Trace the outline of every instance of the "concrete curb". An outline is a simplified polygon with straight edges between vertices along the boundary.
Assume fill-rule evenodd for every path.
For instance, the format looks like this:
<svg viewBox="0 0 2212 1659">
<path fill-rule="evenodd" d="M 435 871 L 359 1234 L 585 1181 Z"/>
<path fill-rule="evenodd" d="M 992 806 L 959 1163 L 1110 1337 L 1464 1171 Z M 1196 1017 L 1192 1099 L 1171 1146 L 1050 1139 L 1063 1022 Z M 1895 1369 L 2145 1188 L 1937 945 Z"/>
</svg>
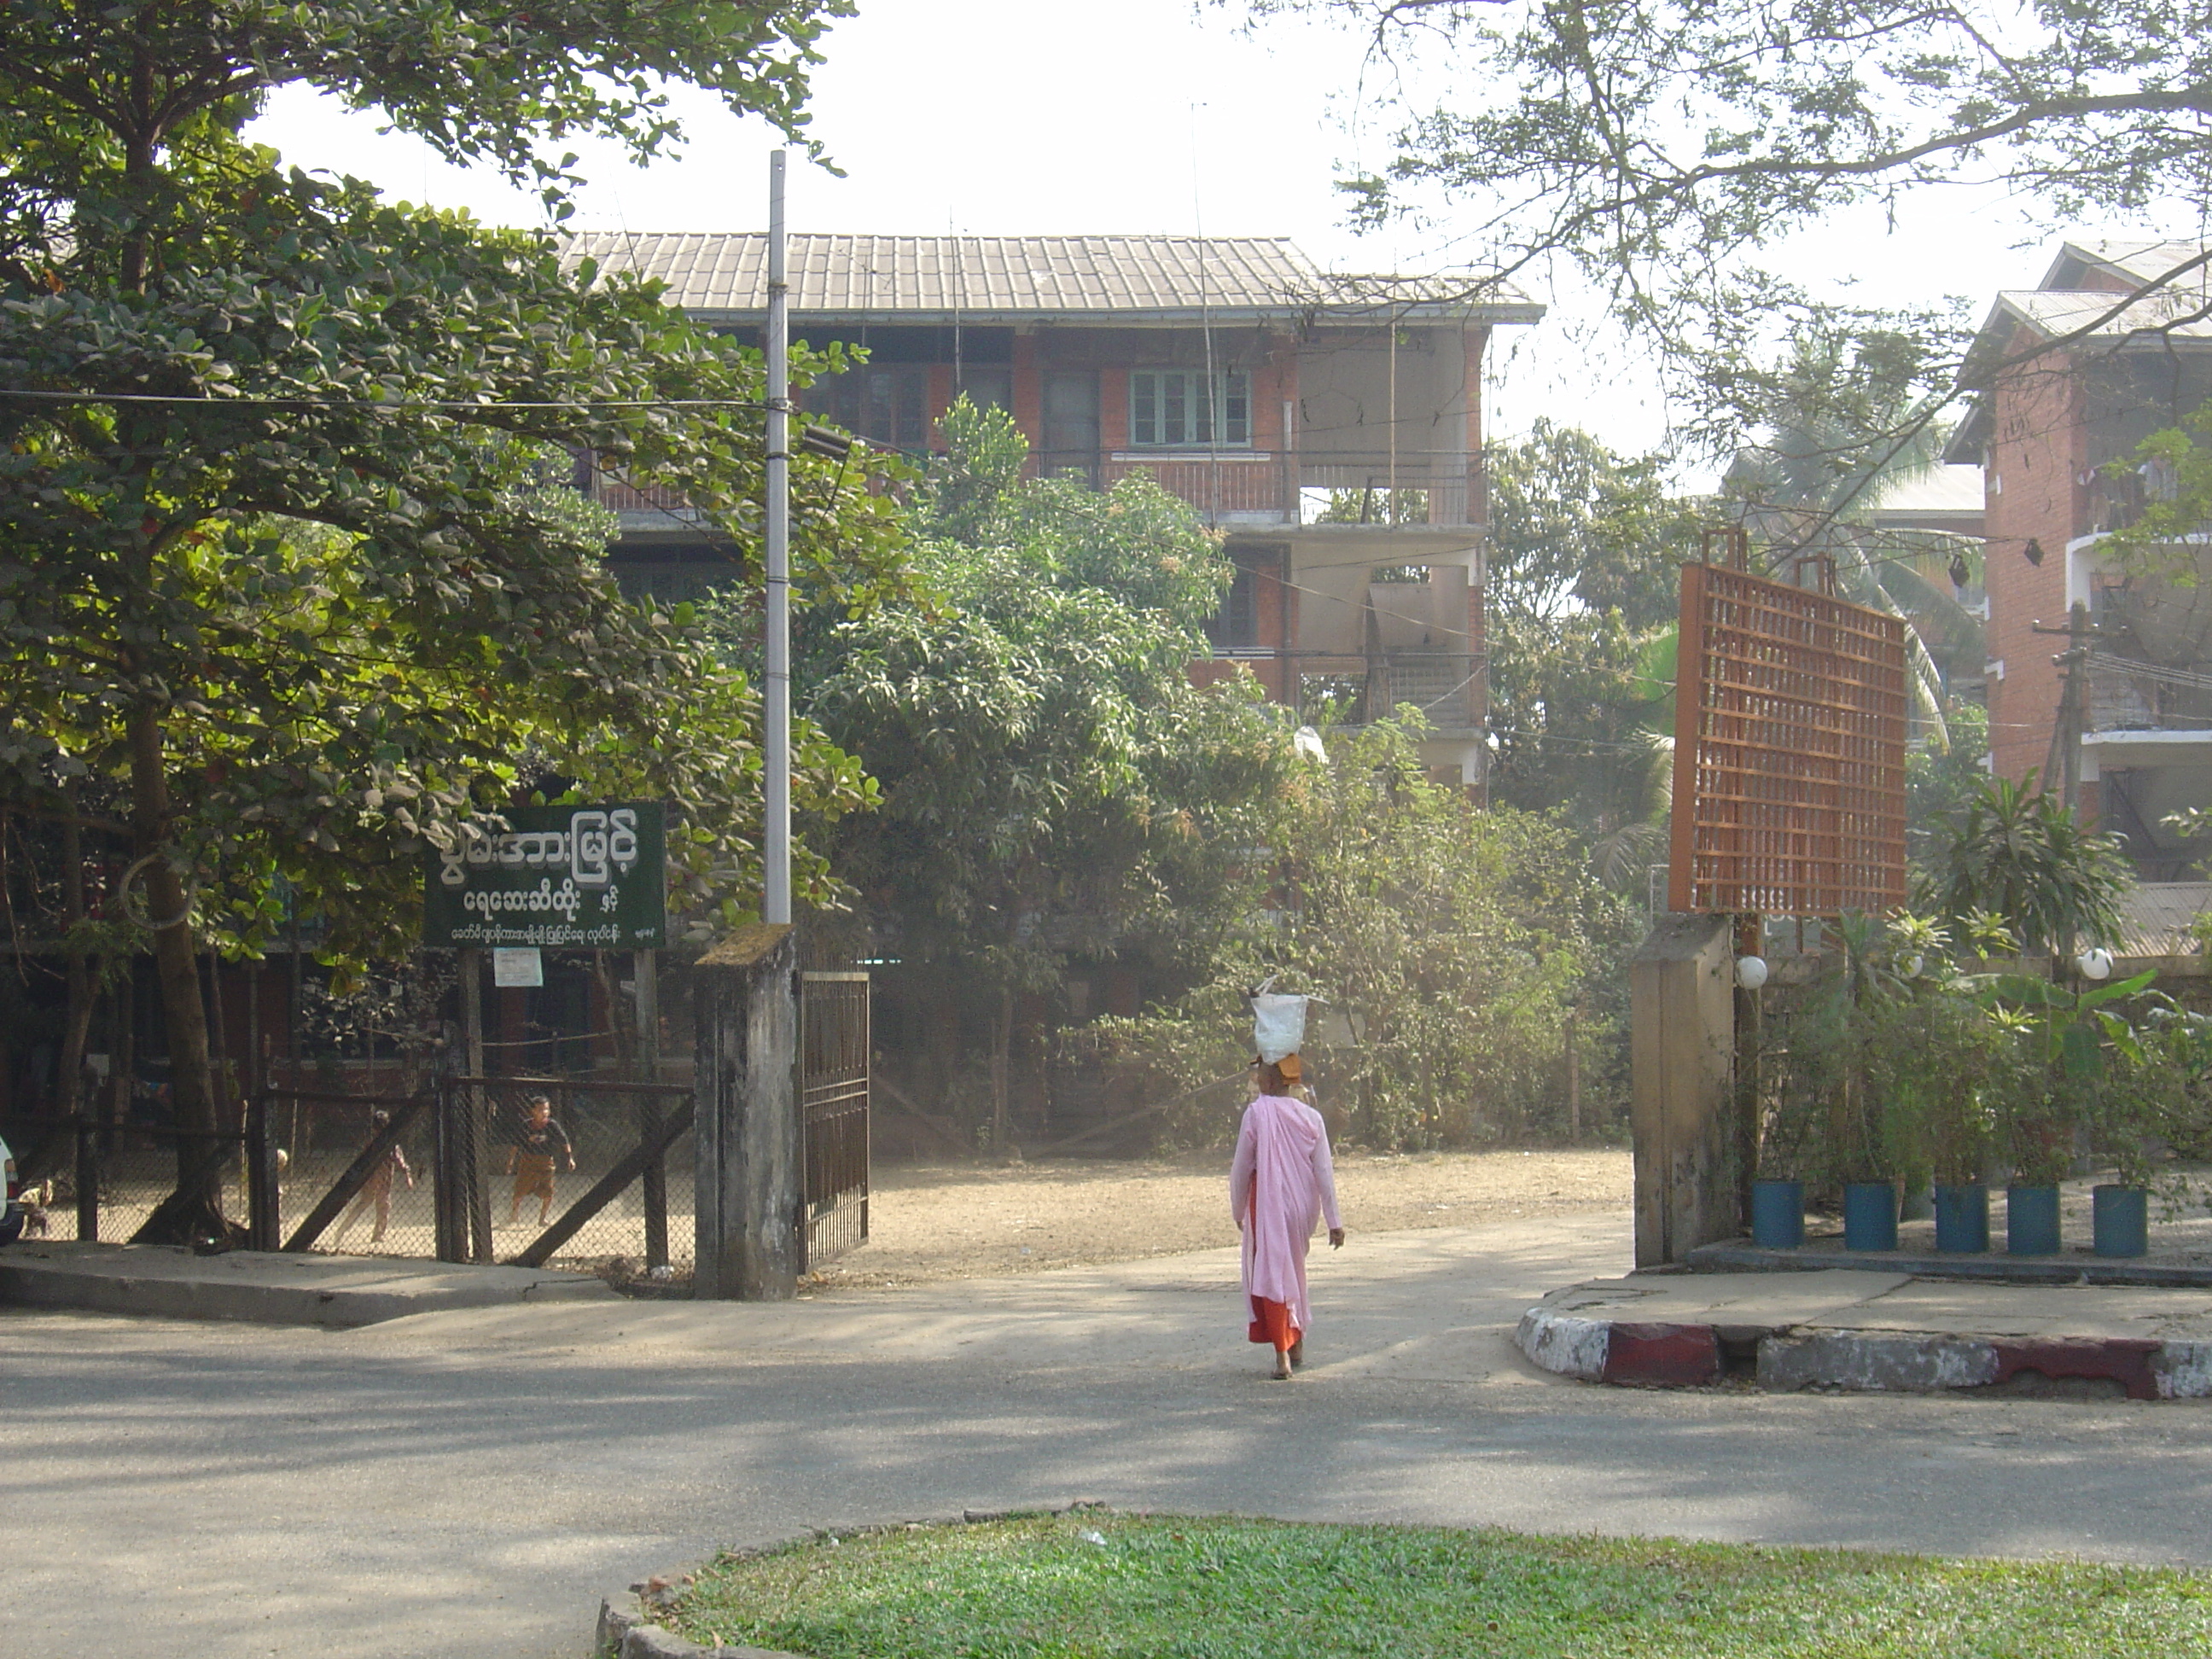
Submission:
<svg viewBox="0 0 2212 1659">
<path fill-rule="evenodd" d="M 1524 1313 L 1516 1329 L 1516 1346 L 1542 1370 L 1583 1381 L 1644 1386 L 1681 1387 L 1715 1383 L 1729 1374 L 1730 1359 L 1742 1356 L 1757 1386 L 1783 1392 L 1822 1387 L 1856 1391 L 1932 1393 L 2003 1386 L 2031 1372 L 2045 1379 L 2117 1382 L 2131 1400 L 2212 1398 L 2212 1342 L 2115 1338 L 1938 1336 L 1881 1329 L 1820 1329 L 1611 1320 L 1540 1304 Z M 1546 1298 L 1580 1302 L 1585 1288 L 1575 1287 Z"/>
<path fill-rule="evenodd" d="M 1604 1381 L 1612 1322 L 1570 1315 L 1539 1305 L 1524 1312 L 1516 1328 L 1515 1342 L 1533 1362 L 1547 1370 L 1586 1382 Z"/>
<path fill-rule="evenodd" d="M 554 1270 L 375 1258 L 240 1251 L 203 1256 L 177 1247 L 64 1242 L 12 1246 L 0 1253 L 0 1304 L 154 1317 L 226 1320 L 349 1328 L 422 1313 L 538 1302 L 613 1299 L 617 1293 L 600 1280 Z"/>
</svg>

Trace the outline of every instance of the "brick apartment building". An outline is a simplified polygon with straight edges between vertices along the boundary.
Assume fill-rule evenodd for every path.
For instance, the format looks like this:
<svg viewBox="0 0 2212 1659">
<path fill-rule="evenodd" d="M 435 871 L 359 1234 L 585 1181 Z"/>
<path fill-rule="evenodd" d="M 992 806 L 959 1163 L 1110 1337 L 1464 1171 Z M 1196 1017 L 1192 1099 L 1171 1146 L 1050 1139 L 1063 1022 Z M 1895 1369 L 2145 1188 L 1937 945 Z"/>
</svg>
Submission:
<svg viewBox="0 0 2212 1659">
<path fill-rule="evenodd" d="M 2129 525 L 2169 481 L 2134 460 L 2136 447 L 2150 431 L 2174 425 L 2212 396 L 2212 289 L 2202 267 L 2158 295 L 2127 299 L 2204 251 L 2198 242 L 2064 243 L 2039 288 L 2000 293 L 1972 349 L 1966 378 L 1984 389 L 1951 444 L 1949 459 L 1984 468 L 1988 629 L 1987 693 L 1995 771 L 2014 780 L 2046 765 L 2062 690 L 2055 657 L 2066 641 L 2034 632 L 2035 624 L 2063 625 L 2072 603 L 2086 604 L 2097 627 L 2081 743 L 2082 800 L 2087 816 L 2124 838 L 2146 880 L 2173 880 L 2203 849 L 2180 845 L 2161 820 L 2179 808 L 2212 804 L 2212 559 L 2201 537 L 2171 550 L 2180 568 L 2197 573 L 2196 584 L 2122 570 L 2101 549 L 2112 532 Z"/>
<path fill-rule="evenodd" d="M 1433 768 L 1478 785 L 1484 768 L 1482 361 L 1493 327 L 1536 322 L 1542 308 L 1510 290 L 1476 294 L 1443 280 L 1329 275 L 1283 239 L 799 235 L 788 244 L 793 339 L 866 346 L 867 362 L 808 392 L 807 409 L 876 443 L 923 456 L 941 446 L 937 422 L 959 393 L 1012 411 L 1042 472 L 1076 471 L 1102 488 L 1133 475 L 1151 476 L 1220 531 L 1238 572 L 1194 678 L 1252 672 L 1277 701 L 1304 707 L 1327 693 L 1370 719 L 1404 702 L 1421 706 L 1435 730 L 1425 753 Z M 710 326 L 756 338 L 766 318 L 765 238 L 756 234 L 581 234 L 573 252 L 665 283 L 670 301 Z M 704 584 L 716 563 L 683 507 L 602 479 L 600 496 L 623 515 L 617 556 L 626 583 L 672 595 Z"/>
</svg>

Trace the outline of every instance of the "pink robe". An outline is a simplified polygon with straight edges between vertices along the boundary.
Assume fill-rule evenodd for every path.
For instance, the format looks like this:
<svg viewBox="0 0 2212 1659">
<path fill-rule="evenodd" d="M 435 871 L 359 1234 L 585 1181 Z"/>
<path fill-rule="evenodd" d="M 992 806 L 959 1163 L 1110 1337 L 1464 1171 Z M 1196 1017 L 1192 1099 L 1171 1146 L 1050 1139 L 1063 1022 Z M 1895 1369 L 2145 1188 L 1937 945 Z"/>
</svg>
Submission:
<svg viewBox="0 0 2212 1659">
<path fill-rule="evenodd" d="M 1310 1329 L 1305 1268 L 1308 1245 L 1318 1218 L 1324 1216 L 1332 1231 L 1340 1226 L 1328 1139 L 1322 1117 L 1314 1108 L 1288 1097 L 1262 1095 L 1252 1101 L 1243 1115 L 1231 1174 L 1231 1210 L 1243 1232 L 1243 1284 L 1248 1301 L 1258 1297 L 1285 1304 L 1298 1331 Z"/>
</svg>

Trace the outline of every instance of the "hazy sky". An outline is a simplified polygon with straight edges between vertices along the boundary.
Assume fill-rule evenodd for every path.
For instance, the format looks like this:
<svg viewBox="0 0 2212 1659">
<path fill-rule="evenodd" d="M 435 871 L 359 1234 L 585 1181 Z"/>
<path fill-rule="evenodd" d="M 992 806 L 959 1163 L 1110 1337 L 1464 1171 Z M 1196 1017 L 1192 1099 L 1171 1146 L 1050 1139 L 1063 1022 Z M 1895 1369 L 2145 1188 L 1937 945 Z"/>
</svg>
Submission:
<svg viewBox="0 0 2212 1659">
<path fill-rule="evenodd" d="M 1344 228 L 1335 178 L 1389 157 L 1389 122 L 1364 110 L 1363 41 L 1340 24 L 1276 22 L 1247 36 L 1219 9 L 1194 13 L 1189 0 L 1119 0 L 1111 7 L 1043 0 L 863 0 L 864 14 L 833 31 L 817 80 L 813 131 L 848 177 L 794 167 L 788 207 L 793 231 L 985 234 L 1145 232 L 1291 235 L 1320 262 L 1343 269 L 1421 270 L 1449 263 L 1449 226 L 1354 237 Z M 1996 289 L 2033 283 L 2049 260 L 2047 242 L 2014 247 L 2028 234 L 2001 200 L 1967 192 L 1929 203 L 1895 232 L 1869 215 L 1801 241 L 1781 262 L 1802 278 L 1849 277 L 1866 300 L 1897 303 L 1965 294 L 1980 312 Z M 1587 426 L 1622 447 L 1641 450 L 1663 436 L 1664 414 L 1646 373 L 1606 339 L 1601 314 L 1585 295 L 1539 293 L 1555 310 L 1545 325 L 1500 331 L 1490 397 L 1492 430 L 1510 434 L 1540 414 Z M 696 97 L 683 102 L 692 137 L 683 155 L 639 171 L 611 150 L 586 152 L 579 228 L 641 230 L 758 228 L 764 221 L 765 158 L 775 135 Z M 539 223 L 538 204 L 491 175 L 443 167 L 412 138 L 379 135 L 375 119 L 293 91 L 277 98 L 255 132 L 299 165 L 355 173 L 405 199 L 468 208 L 491 222 Z"/>
</svg>

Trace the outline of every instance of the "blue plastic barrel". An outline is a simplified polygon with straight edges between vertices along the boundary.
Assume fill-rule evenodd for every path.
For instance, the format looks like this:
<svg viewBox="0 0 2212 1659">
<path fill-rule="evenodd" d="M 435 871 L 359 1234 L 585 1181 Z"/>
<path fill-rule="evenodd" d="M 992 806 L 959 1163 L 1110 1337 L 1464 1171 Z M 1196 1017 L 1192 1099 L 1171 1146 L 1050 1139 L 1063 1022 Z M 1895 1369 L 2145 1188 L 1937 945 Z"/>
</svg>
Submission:
<svg viewBox="0 0 2212 1659">
<path fill-rule="evenodd" d="M 2047 1255 L 2058 1254 L 2062 1249 L 2059 1188 L 2055 1184 L 2008 1186 L 2007 1250 L 2012 1255 Z"/>
<path fill-rule="evenodd" d="M 1752 1184 L 1752 1230 L 1753 1244 L 1761 1248 L 1795 1249 L 1803 1245 L 1804 1182 L 1793 1180 L 1758 1180 Z"/>
<path fill-rule="evenodd" d="M 1979 1183 L 1936 1186 L 1935 1192 L 1936 1249 L 1942 1254 L 1985 1254 L 1989 1246 L 1989 1196 L 1986 1186 Z"/>
<path fill-rule="evenodd" d="M 1850 1182 L 1844 1186 L 1844 1236 L 1846 1250 L 1856 1252 L 1894 1251 L 1898 1246 L 1898 1190 L 1893 1182 Z"/>
<path fill-rule="evenodd" d="M 2093 1188 L 2094 1253 L 2101 1257 L 2133 1258 L 2148 1254 L 2148 1191 L 2143 1188 L 2115 1184 L 2100 1184 Z"/>
</svg>

